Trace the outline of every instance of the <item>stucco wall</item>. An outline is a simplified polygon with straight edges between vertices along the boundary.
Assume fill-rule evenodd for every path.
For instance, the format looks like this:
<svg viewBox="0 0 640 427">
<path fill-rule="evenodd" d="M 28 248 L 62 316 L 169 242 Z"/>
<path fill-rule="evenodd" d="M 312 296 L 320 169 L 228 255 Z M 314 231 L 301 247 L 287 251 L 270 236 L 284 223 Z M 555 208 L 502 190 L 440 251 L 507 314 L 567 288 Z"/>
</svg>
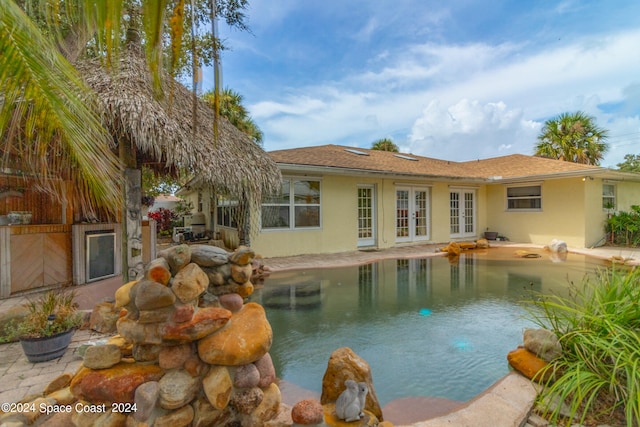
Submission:
<svg viewBox="0 0 640 427">
<path fill-rule="evenodd" d="M 252 240 L 252 247 L 259 253 L 265 256 L 285 256 L 314 253 L 330 253 L 357 250 L 357 184 L 375 184 L 378 189 L 376 211 L 383 209 L 388 213 L 390 208 L 381 205 L 394 195 L 388 196 L 387 191 L 381 180 L 361 179 L 349 177 L 324 176 L 321 180 L 321 227 L 316 229 L 278 230 L 261 230 Z M 388 240 L 388 221 L 378 221 L 378 240 L 382 243 Z"/>
<path fill-rule="evenodd" d="M 309 230 L 261 230 L 252 240 L 252 247 L 259 253 L 265 256 L 287 256 L 314 253 L 333 253 L 357 250 L 357 186 L 363 184 L 375 185 L 377 226 L 376 231 L 377 237 L 375 246 L 380 249 L 397 246 L 395 231 L 396 190 L 398 186 L 428 189 L 430 196 L 429 225 L 429 239 L 418 242 L 410 242 L 402 244 L 423 243 L 445 243 L 450 241 L 449 210 L 449 192 L 452 184 L 439 182 L 419 182 L 415 180 L 405 180 L 396 178 L 378 179 L 359 177 L 329 176 L 321 177 L 321 228 Z M 485 228 L 486 217 L 485 190 L 482 186 L 472 187 L 464 186 L 476 192 L 476 236 L 470 236 L 467 240 L 473 240 L 481 235 Z"/>
<path fill-rule="evenodd" d="M 537 211 L 507 211 L 506 200 L 507 185 L 501 184 L 491 185 L 487 190 L 487 227 L 504 235 L 512 241 L 547 245 L 552 239 L 563 239 L 569 246 L 584 247 L 586 222 L 585 211 L 586 189 L 595 185 L 593 181 L 583 181 L 579 178 L 550 180 L 543 182 L 527 183 L 523 185 L 533 185 L 540 184 L 542 188 L 542 209 Z M 590 207 L 595 203 L 594 199 L 589 202 Z M 601 204 L 601 190 L 599 190 L 599 199 Z"/>
<path fill-rule="evenodd" d="M 546 245 L 553 239 L 562 239 L 571 247 L 590 247 L 602 240 L 607 212 L 602 209 L 602 179 L 583 179 L 581 177 L 533 182 L 542 185 L 542 209 L 538 211 L 506 211 L 506 185 L 498 183 L 489 185 L 463 186 L 453 182 L 424 182 L 394 178 L 383 179 L 326 175 L 321 178 L 321 225 L 320 229 L 278 230 L 262 230 L 252 237 L 251 246 L 259 253 L 267 257 L 317 253 L 333 253 L 357 250 L 357 189 L 360 184 L 374 185 L 376 190 L 375 210 L 377 218 L 376 247 L 382 249 L 399 245 L 395 236 L 396 187 L 404 186 L 430 190 L 429 239 L 420 243 L 445 243 L 450 241 L 449 196 L 451 189 L 472 189 L 476 195 L 476 235 L 465 239 L 470 240 L 481 237 L 486 228 L 498 232 L 513 241 Z M 618 210 L 630 210 L 631 205 L 640 204 L 640 183 L 615 182 Z M 229 237 L 235 237 L 235 230 L 223 230 L 228 232 Z"/>
</svg>

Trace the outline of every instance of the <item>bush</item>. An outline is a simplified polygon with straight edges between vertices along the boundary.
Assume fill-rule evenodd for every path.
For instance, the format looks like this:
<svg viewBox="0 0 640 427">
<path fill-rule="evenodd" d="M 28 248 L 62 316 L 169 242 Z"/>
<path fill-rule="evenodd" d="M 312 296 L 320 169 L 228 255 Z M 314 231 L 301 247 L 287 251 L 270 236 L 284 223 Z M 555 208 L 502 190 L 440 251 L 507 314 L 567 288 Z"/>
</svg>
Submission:
<svg viewBox="0 0 640 427">
<path fill-rule="evenodd" d="M 171 235 L 171 231 L 178 221 L 179 217 L 177 213 L 172 210 L 164 208 L 159 208 L 157 211 L 149 212 L 148 217 L 156 222 L 158 226 L 157 230 L 159 234 L 166 232 Z"/>
<path fill-rule="evenodd" d="M 542 403 L 560 399 L 568 404 L 573 416 L 579 416 L 581 425 L 586 419 L 607 420 L 624 417 L 627 426 L 637 426 L 640 419 L 640 304 L 640 269 L 622 270 L 611 269 L 598 272 L 595 280 L 585 278 L 582 289 L 572 286 L 572 297 L 544 296 L 533 303 L 542 308 L 542 313 L 533 317 L 540 325 L 555 332 L 563 348 L 563 355 L 549 364 L 548 368 L 554 372 L 540 396 Z M 544 416 L 549 416 L 553 422 L 558 422 L 560 409 L 550 409 L 547 405 Z M 569 419 L 567 425 L 576 422 Z"/>
<path fill-rule="evenodd" d="M 605 229 L 611 237 L 611 242 L 615 244 L 627 246 L 640 246 L 640 206 L 636 205 L 633 205 L 630 212 L 621 211 L 612 215 L 607 220 Z"/>
</svg>

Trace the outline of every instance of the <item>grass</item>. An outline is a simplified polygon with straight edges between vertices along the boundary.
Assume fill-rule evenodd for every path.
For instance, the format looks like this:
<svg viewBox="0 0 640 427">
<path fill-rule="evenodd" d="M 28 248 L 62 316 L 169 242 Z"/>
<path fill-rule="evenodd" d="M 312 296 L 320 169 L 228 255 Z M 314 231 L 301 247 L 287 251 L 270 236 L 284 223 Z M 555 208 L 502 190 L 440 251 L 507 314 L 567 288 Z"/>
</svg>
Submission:
<svg viewBox="0 0 640 427">
<path fill-rule="evenodd" d="M 570 297 L 544 296 L 532 303 L 543 309 L 532 316 L 540 326 L 552 330 L 558 337 L 563 349 L 563 355 L 547 366 L 553 373 L 539 397 L 543 410 L 543 416 L 555 423 L 573 424 L 577 420 L 584 423 L 618 420 L 628 427 L 638 426 L 640 418 L 640 269 L 613 268 L 599 271 L 595 278 L 585 277 L 581 287 L 572 286 Z M 555 400 L 560 400 L 567 404 L 570 410 L 570 417 L 563 419 L 559 406 L 548 405 Z"/>
</svg>

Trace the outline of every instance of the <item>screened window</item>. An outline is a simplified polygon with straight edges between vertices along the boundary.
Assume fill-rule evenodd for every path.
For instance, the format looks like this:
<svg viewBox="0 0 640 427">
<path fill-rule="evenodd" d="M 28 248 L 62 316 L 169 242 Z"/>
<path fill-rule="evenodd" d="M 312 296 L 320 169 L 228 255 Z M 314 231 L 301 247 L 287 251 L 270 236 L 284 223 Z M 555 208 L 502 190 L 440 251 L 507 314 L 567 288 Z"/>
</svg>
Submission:
<svg viewBox="0 0 640 427">
<path fill-rule="evenodd" d="M 602 199 L 602 203 L 603 209 L 615 209 L 616 205 L 616 189 L 614 184 L 608 184 L 604 183 L 603 186 Z"/>
<path fill-rule="evenodd" d="M 320 227 L 320 202 L 321 198 L 320 181 L 315 180 L 285 179 L 282 183 L 279 193 L 265 198 L 262 205 L 262 229 L 292 229 Z"/>
<path fill-rule="evenodd" d="M 541 185 L 534 185 L 530 186 L 507 187 L 507 210 L 541 210 Z"/>
<path fill-rule="evenodd" d="M 217 202 L 217 207 L 216 224 L 220 226 L 233 228 L 237 228 L 237 219 L 238 200 L 232 200 L 219 196 Z"/>
</svg>

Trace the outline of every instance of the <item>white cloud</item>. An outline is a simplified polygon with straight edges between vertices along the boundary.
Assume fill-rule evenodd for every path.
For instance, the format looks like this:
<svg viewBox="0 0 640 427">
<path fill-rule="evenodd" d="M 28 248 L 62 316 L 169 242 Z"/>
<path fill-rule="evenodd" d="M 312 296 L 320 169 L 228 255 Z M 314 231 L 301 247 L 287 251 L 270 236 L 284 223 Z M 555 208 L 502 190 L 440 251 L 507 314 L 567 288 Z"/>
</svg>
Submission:
<svg viewBox="0 0 640 427">
<path fill-rule="evenodd" d="M 543 48 L 505 43 L 493 46 L 488 44 L 446 45 L 424 44 L 373 53 L 368 60 L 369 71 L 346 73 L 340 81 L 318 81 L 317 85 L 298 88 L 289 88 L 279 97 L 249 105 L 250 112 L 265 134 L 265 149 L 275 149 L 331 143 L 367 147 L 376 139 L 391 135 L 403 150 L 423 155 L 451 160 L 465 160 L 517 153 L 531 154 L 542 122 L 565 111 L 582 110 L 596 117 L 599 125 L 608 129 L 612 135 L 639 131 L 637 93 L 634 88 L 640 80 L 640 65 L 633 53 L 640 42 L 640 29 L 606 36 L 590 37 Z M 634 152 L 634 146 L 621 145 L 612 148 L 604 165 L 615 165 L 623 160 L 624 154 Z M 603 103 L 621 103 L 625 101 L 629 107 L 626 115 L 611 117 L 598 107 Z"/>
<path fill-rule="evenodd" d="M 539 124 L 524 119 L 522 111 L 515 109 L 510 109 L 502 102 L 483 104 L 476 100 L 463 99 L 452 105 L 442 105 L 438 100 L 430 102 L 413 125 L 410 137 L 410 148 L 412 153 L 455 160 L 467 160 L 509 154 L 516 152 L 531 153 L 532 144 L 539 129 Z"/>
</svg>

